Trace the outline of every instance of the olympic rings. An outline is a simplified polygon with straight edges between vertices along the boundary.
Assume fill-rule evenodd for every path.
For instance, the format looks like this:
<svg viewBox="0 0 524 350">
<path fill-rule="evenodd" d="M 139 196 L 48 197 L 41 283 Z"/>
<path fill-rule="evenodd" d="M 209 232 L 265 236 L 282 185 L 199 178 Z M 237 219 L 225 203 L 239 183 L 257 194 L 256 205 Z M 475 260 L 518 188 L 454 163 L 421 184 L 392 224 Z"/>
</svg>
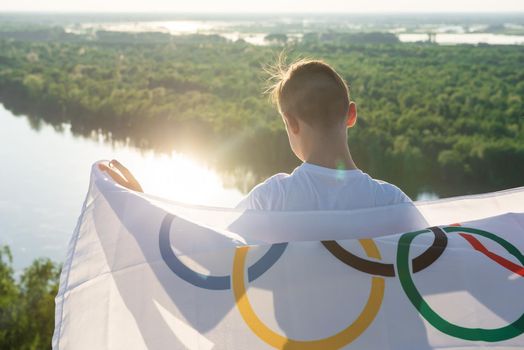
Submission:
<svg viewBox="0 0 524 350">
<path fill-rule="evenodd" d="M 321 242 L 327 250 L 335 256 L 339 260 L 345 264 L 365 273 L 387 277 L 395 277 L 395 269 L 393 264 L 377 262 L 364 259 L 348 251 L 335 241 L 331 240 L 332 241 L 323 241 Z M 447 245 L 447 237 L 443 231 L 437 227 L 428 228 L 433 232 L 435 238 L 433 244 L 419 256 L 413 259 L 412 264 L 414 273 L 418 272 L 429 266 L 440 257 Z"/>
<path fill-rule="evenodd" d="M 258 337 L 269 345 L 279 349 L 287 349 L 292 350 L 297 349 L 304 350 L 313 349 L 317 350 L 330 349 L 338 349 L 347 345 L 359 337 L 369 326 L 375 318 L 381 306 L 383 299 L 385 287 L 385 278 L 373 276 L 371 283 L 371 288 L 368 300 L 362 312 L 353 323 L 341 331 L 331 336 L 322 339 L 312 340 L 297 340 L 288 338 L 277 333 L 264 324 L 261 319 L 257 316 L 250 303 L 246 291 L 244 277 L 245 263 L 249 247 L 241 247 L 236 250 L 234 260 L 232 277 L 233 291 L 237 307 L 244 321 L 248 326 Z M 369 240 L 363 247 L 368 256 L 379 259 L 381 258 L 379 251 L 373 241 Z"/>
<path fill-rule="evenodd" d="M 426 303 L 421 295 L 418 291 L 410 274 L 408 261 L 410 245 L 414 238 L 426 230 L 407 233 L 402 235 L 398 243 L 397 258 L 397 264 L 398 274 L 402 287 L 408 298 L 421 315 L 433 326 L 444 333 L 465 340 L 495 342 L 510 339 L 524 333 L 524 313 L 514 322 L 506 326 L 494 329 L 470 328 L 462 327 L 448 322 L 439 315 Z M 517 248 L 507 241 L 500 237 L 488 232 L 477 229 L 462 227 L 448 227 L 443 229 L 447 232 L 467 232 L 485 237 L 494 241 L 501 245 L 509 253 L 519 260 L 520 263 L 524 265 L 524 257 Z"/>
<path fill-rule="evenodd" d="M 187 282 L 201 288 L 213 290 L 226 290 L 232 287 L 236 305 L 242 317 L 250 329 L 262 340 L 273 347 L 290 349 L 331 349 L 343 347 L 358 338 L 369 326 L 377 315 L 383 300 L 385 287 L 384 277 L 395 277 L 394 264 L 368 260 L 355 255 L 346 250 L 335 241 L 322 241 L 323 246 L 340 261 L 355 269 L 372 275 L 370 294 L 362 312 L 353 323 L 341 331 L 325 338 L 313 340 L 300 340 L 290 339 L 277 333 L 264 324 L 256 314 L 248 299 L 244 278 L 245 265 L 249 247 L 240 247 L 235 250 L 232 275 L 218 276 L 205 275 L 192 270 L 181 262 L 171 249 L 170 238 L 170 228 L 175 216 L 167 213 L 161 224 L 159 235 L 159 245 L 161 256 L 173 273 Z M 471 328 L 463 327 L 450 323 L 431 309 L 418 291 L 411 276 L 433 264 L 442 254 L 446 248 L 448 241 L 446 233 L 457 232 L 469 232 L 459 234 L 468 241 L 473 248 L 514 273 L 524 277 L 524 255 L 512 244 L 500 237 L 482 230 L 458 226 L 449 226 L 444 228 L 435 227 L 403 234 L 398 241 L 396 262 L 398 276 L 402 287 L 408 298 L 422 316 L 433 326 L 445 334 L 465 340 L 495 342 L 513 338 L 524 333 L 524 314 L 507 326 L 493 329 Z M 263 256 L 247 269 L 248 282 L 254 281 L 272 267 L 285 251 L 287 243 L 273 244 Z M 412 273 L 409 267 L 409 253 L 411 242 L 419 235 L 429 231 L 434 234 L 434 240 L 431 246 L 411 261 Z M 482 236 L 496 242 L 517 259 L 522 267 L 490 251 L 470 234 Z M 368 257 L 381 260 L 380 252 L 373 239 L 358 240 Z"/>
<path fill-rule="evenodd" d="M 175 216 L 167 213 L 162 222 L 159 233 L 159 245 L 161 256 L 172 272 L 187 282 L 201 288 L 213 290 L 226 290 L 231 288 L 231 280 L 229 275 L 219 276 L 204 275 L 189 268 L 175 255 L 171 248 L 170 239 L 170 228 Z M 248 276 L 249 282 L 254 281 L 267 271 L 280 257 L 286 248 L 287 243 L 273 244 L 268 251 L 256 262 L 248 268 Z"/>
</svg>

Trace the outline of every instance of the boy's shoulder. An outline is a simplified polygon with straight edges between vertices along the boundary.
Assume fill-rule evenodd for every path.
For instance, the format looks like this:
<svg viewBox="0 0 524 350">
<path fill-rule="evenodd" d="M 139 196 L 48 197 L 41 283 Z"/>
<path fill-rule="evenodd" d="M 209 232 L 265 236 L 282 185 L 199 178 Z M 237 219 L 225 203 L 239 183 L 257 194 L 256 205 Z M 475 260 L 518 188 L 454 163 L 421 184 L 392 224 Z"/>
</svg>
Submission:
<svg viewBox="0 0 524 350">
<path fill-rule="evenodd" d="M 267 209 L 275 206 L 275 201 L 278 201 L 278 197 L 284 194 L 283 193 L 282 182 L 292 175 L 285 173 L 277 173 L 254 187 L 249 193 L 236 207 L 238 209 Z"/>
<path fill-rule="evenodd" d="M 400 188 L 395 185 L 385 181 L 374 179 L 370 177 L 372 181 L 374 181 L 376 185 L 375 188 L 375 202 L 376 206 L 381 206 L 390 205 L 408 202 L 412 202 L 409 196 L 406 195 Z"/>
</svg>

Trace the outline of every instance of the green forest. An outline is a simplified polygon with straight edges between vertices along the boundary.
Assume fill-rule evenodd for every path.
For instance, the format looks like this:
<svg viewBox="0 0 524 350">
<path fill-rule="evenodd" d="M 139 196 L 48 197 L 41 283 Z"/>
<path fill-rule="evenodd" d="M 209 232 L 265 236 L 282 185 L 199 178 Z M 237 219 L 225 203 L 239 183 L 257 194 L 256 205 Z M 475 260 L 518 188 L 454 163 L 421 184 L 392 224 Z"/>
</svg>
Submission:
<svg viewBox="0 0 524 350">
<path fill-rule="evenodd" d="M 334 66 L 351 85 L 351 98 L 359 106 L 359 122 L 349 133 L 350 147 L 358 165 L 373 176 L 395 182 L 413 196 L 424 186 L 429 186 L 443 196 L 459 192 L 473 193 L 524 185 L 524 47 L 476 45 L 441 46 L 427 43 L 401 44 L 393 34 L 367 33 L 309 33 L 299 42 L 288 42 L 285 35 L 270 34 L 271 45 L 257 46 L 238 40 L 233 42 L 217 35 L 197 35 L 175 36 L 159 33 L 124 33 L 100 31 L 93 35 L 74 35 L 55 28 L 16 35 L 11 32 L 0 32 L 0 102 L 15 113 L 28 115 L 37 125 L 40 119 L 58 126 L 70 122 L 75 133 L 88 135 L 94 130 L 101 130 L 116 140 L 127 140 L 140 147 L 162 150 L 184 145 L 207 150 L 211 161 L 228 170 L 240 166 L 254 171 L 261 179 L 277 171 L 291 169 L 296 163 L 287 146 L 283 125 L 275 109 L 263 93 L 267 77 L 264 68 L 274 63 L 281 50 L 287 51 L 290 60 L 297 57 L 321 58 Z"/>
<path fill-rule="evenodd" d="M 12 266 L 12 256 L 8 246 L 0 246 L 0 349 L 37 350 L 50 348 L 54 325 L 54 299 L 58 290 L 60 266 L 47 259 L 37 259 L 18 276 L 16 276 Z"/>
</svg>

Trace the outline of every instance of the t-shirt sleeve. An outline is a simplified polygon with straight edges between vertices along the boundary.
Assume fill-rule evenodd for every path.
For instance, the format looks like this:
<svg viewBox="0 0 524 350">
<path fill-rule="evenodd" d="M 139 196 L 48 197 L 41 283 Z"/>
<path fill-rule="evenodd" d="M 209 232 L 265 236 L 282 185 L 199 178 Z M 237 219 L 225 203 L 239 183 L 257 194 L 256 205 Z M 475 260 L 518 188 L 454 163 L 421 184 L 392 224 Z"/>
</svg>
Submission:
<svg viewBox="0 0 524 350">
<path fill-rule="evenodd" d="M 413 202 L 412 199 L 401 190 L 397 187 L 398 191 L 398 203 L 409 203 Z"/>
<path fill-rule="evenodd" d="M 279 179 L 288 174 L 276 174 L 256 186 L 236 205 L 235 209 L 242 209 L 246 210 L 250 209 L 255 210 L 275 210 L 281 201 L 281 192 L 279 186 Z"/>
<path fill-rule="evenodd" d="M 406 195 L 401 189 L 396 186 L 392 184 L 388 184 L 391 186 L 389 190 L 391 193 L 391 197 L 394 198 L 392 202 L 388 204 L 394 205 L 393 204 L 407 203 L 411 203 L 412 201 L 409 196 Z"/>
<path fill-rule="evenodd" d="M 239 209 L 248 210 L 246 209 L 262 210 L 262 204 L 260 200 L 261 196 L 260 192 L 263 192 L 257 187 L 253 188 L 234 208 Z"/>
<path fill-rule="evenodd" d="M 380 185 L 375 193 L 375 200 L 376 198 L 375 206 L 381 206 L 398 204 L 403 203 L 411 203 L 412 201 L 409 196 L 408 196 L 400 189 L 396 186 L 392 184 L 385 182 L 379 181 Z"/>
</svg>

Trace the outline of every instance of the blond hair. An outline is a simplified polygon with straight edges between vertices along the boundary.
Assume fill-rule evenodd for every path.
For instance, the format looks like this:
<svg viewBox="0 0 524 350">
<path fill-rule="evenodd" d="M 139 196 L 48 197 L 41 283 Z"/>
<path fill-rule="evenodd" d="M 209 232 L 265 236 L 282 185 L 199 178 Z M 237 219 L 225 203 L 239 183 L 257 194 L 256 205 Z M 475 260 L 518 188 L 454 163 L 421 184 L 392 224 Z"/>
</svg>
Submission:
<svg viewBox="0 0 524 350">
<path fill-rule="evenodd" d="M 282 63 L 285 59 L 281 56 L 277 64 L 267 71 L 271 74 L 270 80 L 271 84 L 267 91 L 270 95 L 273 102 L 277 105 L 279 112 L 283 115 L 297 117 L 310 125 L 328 128 L 337 126 L 347 118 L 349 107 L 349 87 L 341 76 L 328 64 L 320 60 L 302 59 L 296 61 L 289 65 Z"/>
</svg>

